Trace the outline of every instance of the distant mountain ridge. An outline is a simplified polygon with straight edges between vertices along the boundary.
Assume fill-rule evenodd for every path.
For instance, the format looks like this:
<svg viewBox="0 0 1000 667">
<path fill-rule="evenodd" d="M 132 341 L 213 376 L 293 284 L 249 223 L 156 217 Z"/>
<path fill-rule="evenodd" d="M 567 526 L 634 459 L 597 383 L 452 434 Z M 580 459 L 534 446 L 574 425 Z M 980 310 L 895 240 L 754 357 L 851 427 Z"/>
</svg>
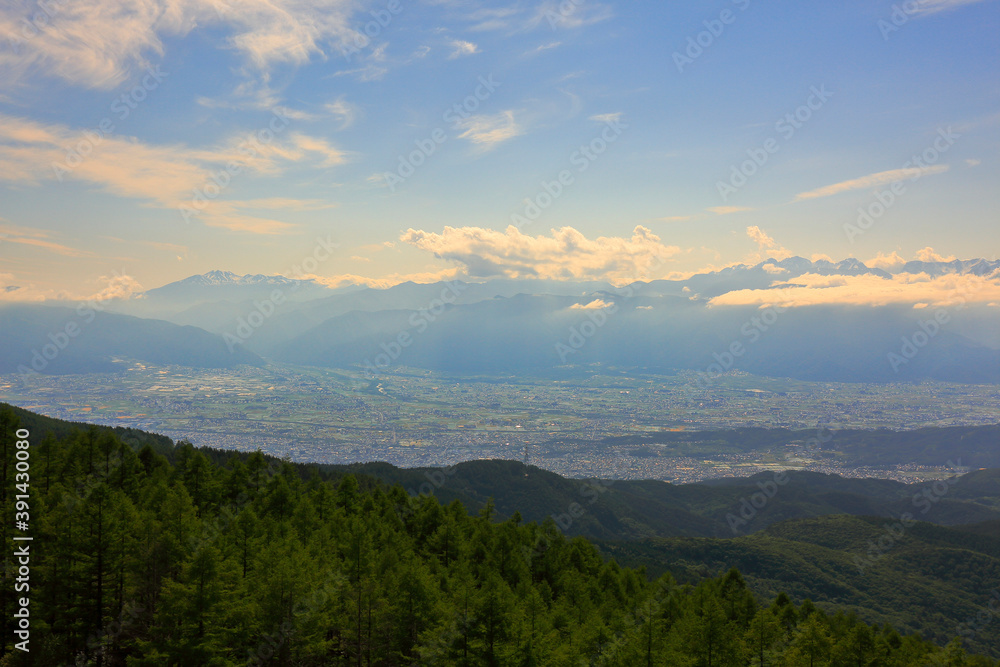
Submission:
<svg viewBox="0 0 1000 667">
<path fill-rule="evenodd" d="M 230 352 L 221 337 L 192 326 L 180 326 L 166 321 L 141 318 L 93 309 L 38 305 L 0 305 L 0 373 L 78 374 L 122 370 L 120 361 L 205 368 L 232 368 L 242 364 L 257 365 L 261 363 L 259 356 L 241 348 Z"/>
<path fill-rule="evenodd" d="M 400 365 L 457 373 L 524 372 L 598 363 L 670 373 L 687 369 L 715 376 L 732 368 L 763 376 L 839 382 L 889 382 L 931 380 L 987 384 L 1000 383 L 1000 308 L 974 303 L 947 313 L 947 326 L 936 325 L 928 335 L 926 321 L 937 309 L 918 309 L 907 303 L 883 305 L 816 305 L 791 308 L 761 324 L 757 305 L 713 306 L 711 299 L 733 291 L 777 289 L 774 283 L 793 284 L 800 275 L 871 276 L 888 280 L 899 274 L 1000 276 L 1000 260 L 975 259 L 897 264 L 888 269 L 870 267 L 853 257 L 840 261 L 773 257 L 753 265 L 741 264 L 679 280 L 640 281 L 622 289 L 603 281 L 511 280 L 404 282 L 383 290 L 359 285 L 334 289 L 312 280 L 215 270 L 171 283 L 126 300 L 109 300 L 101 304 L 106 311 L 203 329 L 256 356 L 294 364 L 339 368 Z M 403 334 L 407 345 L 393 347 Z M 45 331 L 35 345 L 46 345 Z"/>
<path fill-rule="evenodd" d="M 230 271 L 213 270 L 203 274 L 195 275 L 157 289 L 163 289 L 172 285 L 258 285 L 262 284 L 289 285 L 298 282 L 312 282 L 310 281 L 299 281 L 281 276 L 270 276 L 262 274 L 250 274 L 240 275 Z"/>
</svg>

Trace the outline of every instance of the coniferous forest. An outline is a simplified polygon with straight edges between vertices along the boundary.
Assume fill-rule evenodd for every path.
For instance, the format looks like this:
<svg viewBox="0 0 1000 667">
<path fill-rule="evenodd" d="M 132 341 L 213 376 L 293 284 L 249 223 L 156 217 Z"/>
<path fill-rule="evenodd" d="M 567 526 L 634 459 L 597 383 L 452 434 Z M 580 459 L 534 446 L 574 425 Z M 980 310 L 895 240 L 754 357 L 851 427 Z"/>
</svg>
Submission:
<svg viewBox="0 0 1000 667">
<path fill-rule="evenodd" d="M 40 436 L 30 447 L 31 572 L 28 592 L 13 592 L 18 565 L 8 547 L 2 596 L 4 639 L 2 665 L 458 665 L 462 666 L 605 665 L 778 665 L 829 666 L 994 665 L 988 657 L 966 655 L 958 638 L 943 648 L 883 625 L 875 628 L 846 613 L 827 614 L 807 600 L 756 599 L 736 569 L 681 586 L 668 573 L 651 581 L 643 569 L 621 568 L 583 538 L 565 538 L 555 522 L 526 523 L 517 512 L 501 521 L 490 502 L 474 517 L 456 501 L 444 506 L 432 496 L 415 497 L 369 478 L 330 474 L 253 454 L 213 452 L 146 436 L 124 438 L 109 429 L 89 428 Z M 16 483 L 13 433 L 20 427 L 18 414 L 6 407 L 0 413 L 3 436 L 3 506 L 5 542 L 13 545 Z M 30 653 L 14 649 L 17 597 L 30 594 Z"/>
</svg>

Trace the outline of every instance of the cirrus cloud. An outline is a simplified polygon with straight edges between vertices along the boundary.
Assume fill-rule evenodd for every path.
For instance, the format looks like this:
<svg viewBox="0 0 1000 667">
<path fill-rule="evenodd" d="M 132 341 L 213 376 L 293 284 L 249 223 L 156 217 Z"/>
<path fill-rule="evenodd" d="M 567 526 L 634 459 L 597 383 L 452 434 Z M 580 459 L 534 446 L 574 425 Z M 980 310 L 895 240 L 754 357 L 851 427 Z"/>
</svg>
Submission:
<svg viewBox="0 0 1000 667">
<path fill-rule="evenodd" d="M 5 3 L 0 8 L 0 42 L 7 45 L 0 49 L 0 81 L 13 85 L 36 73 L 59 78 L 71 84 L 96 89 L 112 89 L 150 65 L 150 59 L 165 54 L 165 38 L 185 36 L 196 29 L 214 28 L 218 47 L 239 53 L 251 70 L 262 73 L 266 81 L 270 68 L 280 64 L 301 65 L 353 40 L 356 34 L 349 23 L 359 4 L 351 0 L 210 0 L 65 0 L 46 3 L 41 27 L 28 30 L 29 20 L 43 13 L 24 3 Z"/>
<path fill-rule="evenodd" d="M 44 181 L 76 180 L 90 184 L 117 196 L 144 200 L 150 205 L 163 208 L 191 207 L 193 194 L 209 186 L 213 172 L 236 165 L 257 177 L 281 174 L 290 164 L 305 162 L 324 168 L 346 163 L 347 155 L 323 139 L 295 133 L 269 143 L 249 142 L 247 137 L 235 137 L 219 146 L 206 149 L 194 149 L 181 145 L 154 145 L 115 135 L 104 135 L 0 114 L 0 181 L 34 186 Z M 292 226 L 285 222 L 247 215 L 247 210 L 316 210 L 330 205 L 314 200 L 299 201 L 287 198 L 267 198 L 246 201 L 206 200 L 198 209 L 199 216 L 207 225 L 256 233 L 276 233 Z"/>
<path fill-rule="evenodd" d="M 794 201 L 822 198 L 854 190 L 871 188 L 906 179 L 915 179 L 926 175 L 942 173 L 948 171 L 950 165 L 935 165 L 921 168 L 916 167 L 896 169 L 877 173 L 825 186 L 809 191 L 797 194 Z"/>
<path fill-rule="evenodd" d="M 473 115 L 459 121 L 459 128 L 463 130 L 459 137 L 467 140 L 484 150 L 488 150 L 503 142 L 523 134 L 524 130 L 515 119 L 513 110 L 506 110 L 493 115 Z"/>
</svg>

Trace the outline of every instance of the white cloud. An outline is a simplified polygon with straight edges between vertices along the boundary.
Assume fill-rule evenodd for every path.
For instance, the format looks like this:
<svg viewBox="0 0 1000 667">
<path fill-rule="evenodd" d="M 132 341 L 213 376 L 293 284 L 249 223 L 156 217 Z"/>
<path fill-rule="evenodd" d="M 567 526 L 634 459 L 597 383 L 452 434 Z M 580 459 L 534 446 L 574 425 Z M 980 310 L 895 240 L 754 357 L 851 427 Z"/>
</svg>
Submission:
<svg viewBox="0 0 1000 667">
<path fill-rule="evenodd" d="M 2 223 L 0 227 L 0 243 L 11 243 L 38 248 L 49 252 L 68 257 L 82 257 L 93 256 L 90 252 L 71 247 L 51 240 L 54 235 L 49 231 L 33 228 L 28 228 Z"/>
<path fill-rule="evenodd" d="M 144 291 L 142 285 L 134 278 L 124 273 L 120 273 L 112 276 L 101 276 L 98 280 L 107 282 L 107 286 L 84 299 L 88 301 L 104 301 L 114 299 L 126 299 L 130 297 L 134 294 L 138 294 Z"/>
<path fill-rule="evenodd" d="M 0 34 L 19 40 L 0 52 L 0 69 L 8 86 L 36 73 L 56 77 L 74 85 L 100 89 L 112 89 L 142 71 L 165 52 L 165 38 L 182 37 L 197 29 L 211 28 L 225 36 L 218 46 L 240 53 L 250 70 L 259 73 L 263 81 L 267 80 L 270 69 L 279 64 L 302 65 L 314 57 L 323 57 L 331 50 L 352 43 L 356 35 L 349 22 L 358 5 L 350 0 L 209 0 L 66 0 L 46 4 L 52 9 L 49 24 L 28 39 L 22 39 L 22 19 L 42 13 L 23 3 L 5 3 L 0 8 Z"/>
<path fill-rule="evenodd" d="M 460 121 L 459 127 L 463 130 L 459 137 L 468 140 L 483 149 L 488 150 L 501 143 L 524 133 L 523 128 L 516 122 L 513 110 L 506 110 L 493 115 L 473 115 Z"/>
<path fill-rule="evenodd" d="M 606 302 L 601 299 L 597 299 L 585 304 L 576 303 L 569 307 L 570 309 L 579 310 L 597 310 L 609 308 L 615 304 Z"/>
<path fill-rule="evenodd" d="M 30 283 L 26 283 L 18 280 L 13 274 L 7 273 L 0 273 L 0 303 L 11 302 L 37 302 L 46 300 L 48 298 L 53 298 L 57 296 L 52 290 L 43 290 Z"/>
<path fill-rule="evenodd" d="M 978 159 L 965 159 L 965 163 L 970 167 L 975 167 L 980 165 L 982 160 Z"/>
<path fill-rule="evenodd" d="M 223 145 L 207 149 L 194 149 L 179 145 L 155 145 L 113 135 L 100 136 L 59 125 L 45 125 L 32 121 L 0 114 L 0 181 L 37 185 L 45 181 L 70 179 L 88 183 L 117 196 L 143 200 L 162 208 L 176 208 L 193 203 L 194 193 L 215 185 L 211 175 L 225 172 L 229 165 L 237 165 L 253 175 L 273 176 L 281 173 L 289 165 L 303 161 L 322 168 L 341 164 L 347 160 L 346 154 L 322 139 L 294 132 L 265 144 L 259 141 L 248 143 L 248 137 L 234 137 Z M 207 200 L 199 210 L 200 218 L 209 225 L 259 233 L 273 233 L 291 226 L 284 222 L 245 215 L 246 209 L 269 208 L 258 200 L 249 203 L 228 201 L 223 198 Z M 294 200 L 285 199 L 282 206 L 270 207 L 287 209 Z M 68 152 L 75 146 L 83 156 Z M 237 173 L 229 178 L 245 178 Z"/>
<path fill-rule="evenodd" d="M 340 125 L 338 129 L 343 130 L 353 125 L 359 114 L 358 107 L 348 102 L 342 96 L 337 99 L 324 105 L 324 110 L 339 121 Z"/>
<path fill-rule="evenodd" d="M 716 207 L 711 207 L 707 209 L 708 211 L 718 215 L 725 215 L 742 212 L 752 211 L 753 209 L 749 207 L 735 206 L 718 206 Z"/>
<path fill-rule="evenodd" d="M 949 165 L 937 165 L 921 168 L 915 167 L 898 169 L 880 172 L 818 188 L 807 192 L 800 193 L 795 196 L 796 201 L 826 197 L 854 190 L 871 188 L 906 179 L 914 180 L 926 175 L 942 173 L 948 171 Z"/>
<path fill-rule="evenodd" d="M 562 42 L 554 41 L 539 46 L 530 53 L 535 54 L 556 48 L 562 45 Z"/>
<path fill-rule="evenodd" d="M 515 3 L 509 6 L 494 8 L 475 8 L 460 14 L 461 19 L 469 24 L 468 30 L 479 32 L 490 31 L 505 31 L 510 33 L 543 28 L 548 30 L 559 29 L 574 29 L 594 24 L 608 19 L 613 16 L 610 6 L 591 0 L 547 0 L 539 3 Z M 455 10 L 462 11 L 468 6 L 479 4 L 460 0 L 424 0 L 429 4 L 446 5 Z"/>
<path fill-rule="evenodd" d="M 899 268 L 906 263 L 907 260 L 901 256 L 895 251 L 887 255 L 879 251 L 876 256 L 864 262 L 866 266 L 891 271 Z"/>
<path fill-rule="evenodd" d="M 83 292 L 72 293 L 66 290 L 46 288 L 41 288 L 29 282 L 17 281 L 12 274 L 0 274 L 0 302 L 41 302 L 50 300 L 69 301 L 105 301 L 117 299 L 126 299 L 143 291 L 143 287 L 135 278 L 124 273 L 116 273 L 111 276 L 102 276 L 97 280 L 105 285 L 95 293 Z"/>
<path fill-rule="evenodd" d="M 787 272 L 787 269 L 778 266 L 772 263 L 767 263 L 762 266 L 762 269 L 768 273 L 777 275 L 783 273 Z"/>
<path fill-rule="evenodd" d="M 926 274 L 898 274 L 885 278 L 869 274 L 857 276 L 827 276 L 815 274 L 804 274 L 788 281 L 778 281 L 771 285 L 780 289 L 749 289 L 733 291 L 713 298 L 708 303 L 713 306 L 730 305 L 757 305 L 764 306 L 778 304 L 786 306 L 835 305 L 878 306 L 893 304 L 927 304 L 935 306 L 950 306 L 971 303 L 983 304 L 1000 299 L 1000 281 L 997 277 L 951 274 L 931 278 Z"/>
<path fill-rule="evenodd" d="M 388 72 L 388 68 L 373 63 L 369 63 L 362 67 L 348 70 L 337 71 L 333 76 L 342 76 L 355 75 L 357 79 L 364 82 L 377 81 L 382 79 Z"/>
<path fill-rule="evenodd" d="M 252 209 L 279 210 L 306 211 L 311 211 L 322 210 L 336 207 L 338 205 L 322 200 L 313 199 L 307 200 L 303 200 L 280 197 L 235 201 L 241 208 Z"/>
<path fill-rule="evenodd" d="M 961 7 L 967 5 L 975 4 L 986 0 L 917 0 L 912 10 L 912 13 L 928 15 Z"/>
<path fill-rule="evenodd" d="M 448 59 L 455 59 L 463 56 L 475 54 L 479 52 L 478 46 L 472 42 L 460 40 L 453 40 L 449 43 L 452 48 L 452 52 L 449 54 Z"/>
<path fill-rule="evenodd" d="M 936 253 L 933 248 L 928 246 L 917 251 L 916 255 L 916 259 L 923 262 L 950 262 L 956 259 L 955 255 L 946 256 Z"/>
<path fill-rule="evenodd" d="M 792 256 L 791 252 L 781 246 L 772 238 L 757 226 L 748 226 L 746 229 L 746 234 L 758 247 L 758 252 L 755 256 L 750 258 L 749 261 L 758 261 L 767 258 L 771 258 L 779 261 Z"/>
<path fill-rule="evenodd" d="M 652 271 L 658 271 L 662 265 L 680 252 L 680 247 L 663 245 L 660 238 L 644 227 L 638 225 L 630 238 L 604 237 L 589 239 L 572 227 L 551 230 L 551 236 L 531 236 L 523 234 L 515 226 L 509 226 L 504 232 L 476 227 L 445 227 L 441 234 L 410 229 L 399 238 L 406 243 L 434 254 L 438 258 L 455 262 L 463 266 L 469 275 L 478 277 L 539 278 L 563 280 L 586 279 L 632 282 Z"/>
<path fill-rule="evenodd" d="M 616 112 L 612 113 L 608 113 L 595 115 L 589 117 L 589 120 L 610 124 L 617 123 L 621 118 L 623 114 L 622 112 Z"/>
<path fill-rule="evenodd" d="M 525 25 L 526 29 L 534 29 L 544 26 L 550 29 L 576 29 L 604 21 L 611 18 L 614 14 L 610 6 L 590 0 L 584 2 L 580 0 L 546 0 L 537 6 L 535 13 L 529 18 Z"/>
<path fill-rule="evenodd" d="M 474 11 L 466 16 L 466 20 L 472 22 L 471 30 L 480 32 L 484 31 L 507 30 L 511 29 L 514 22 L 523 10 L 519 7 L 510 6 L 512 7 L 488 8 L 481 8 Z"/>
</svg>

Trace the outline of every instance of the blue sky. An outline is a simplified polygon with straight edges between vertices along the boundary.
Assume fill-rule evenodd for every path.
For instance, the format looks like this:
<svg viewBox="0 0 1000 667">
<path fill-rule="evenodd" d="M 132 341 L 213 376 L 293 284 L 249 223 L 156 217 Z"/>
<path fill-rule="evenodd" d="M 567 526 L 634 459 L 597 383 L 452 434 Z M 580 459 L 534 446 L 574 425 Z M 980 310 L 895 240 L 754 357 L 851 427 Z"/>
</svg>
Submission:
<svg viewBox="0 0 1000 667">
<path fill-rule="evenodd" d="M 993 0 L 809 3 L 732 0 L 694 3 L 407 1 L 185 0 L 55 1 L 5 5 L 0 11 L 0 282 L 10 300 L 98 294 L 113 276 L 119 289 L 140 290 L 213 269 L 288 275 L 317 249 L 317 238 L 338 248 L 310 274 L 330 284 L 495 276 L 628 280 L 672 276 L 775 256 L 855 257 L 889 267 L 915 257 L 996 257 L 1000 116 L 1000 3 Z"/>
</svg>

